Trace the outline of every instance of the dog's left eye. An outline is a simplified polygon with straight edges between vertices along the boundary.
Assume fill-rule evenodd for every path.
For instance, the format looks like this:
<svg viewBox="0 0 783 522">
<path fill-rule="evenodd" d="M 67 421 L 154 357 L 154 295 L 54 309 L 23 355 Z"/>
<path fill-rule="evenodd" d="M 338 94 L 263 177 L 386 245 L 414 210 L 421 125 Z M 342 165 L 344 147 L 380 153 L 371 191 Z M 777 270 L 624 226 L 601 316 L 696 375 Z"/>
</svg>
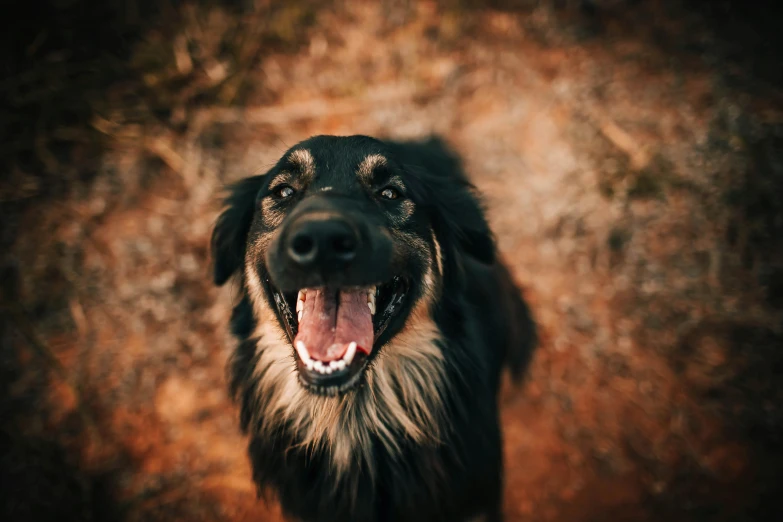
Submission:
<svg viewBox="0 0 783 522">
<path fill-rule="evenodd" d="M 387 187 L 380 192 L 380 196 L 385 199 L 390 200 L 398 199 L 400 196 L 400 192 L 396 189 L 392 187 Z"/>
<path fill-rule="evenodd" d="M 273 190 L 274 196 L 280 199 L 285 199 L 289 198 L 295 194 L 295 190 L 291 187 L 287 185 L 283 185 Z"/>
</svg>

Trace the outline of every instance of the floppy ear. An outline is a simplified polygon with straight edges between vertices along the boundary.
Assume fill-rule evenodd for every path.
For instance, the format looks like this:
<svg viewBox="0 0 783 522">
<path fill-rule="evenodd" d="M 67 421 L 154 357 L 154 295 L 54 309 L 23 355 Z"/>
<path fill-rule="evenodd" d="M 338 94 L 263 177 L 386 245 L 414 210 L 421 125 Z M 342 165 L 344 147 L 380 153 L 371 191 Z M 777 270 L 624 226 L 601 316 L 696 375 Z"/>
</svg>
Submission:
<svg viewBox="0 0 783 522">
<path fill-rule="evenodd" d="M 433 194 L 437 210 L 435 219 L 438 235 L 450 237 L 452 243 L 460 253 L 468 256 L 481 263 L 489 265 L 495 263 L 496 251 L 495 241 L 487 221 L 480 201 L 472 185 L 466 183 L 452 182 L 449 187 L 445 187 L 437 194 Z"/>
<path fill-rule="evenodd" d="M 459 157 L 442 138 L 433 135 L 423 141 L 403 142 L 392 142 L 388 144 L 405 165 L 406 170 L 411 172 L 411 186 L 418 196 L 418 201 L 427 207 L 438 237 L 451 248 L 457 250 L 452 257 L 468 256 L 484 264 L 492 264 L 495 260 L 495 242 L 484 213 L 480 199 L 475 188 L 468 180 Z"/>
<path fill-rule="evenodd" d="M 211 250 L 214 266 L 214 281 L 216 285 L 221 286 L 238 270 L 243 266 L 247 237 L 254 213 L 257 193 L 260 189 L 264 178 L 263 174 L 244 179 L 229 187 L 229 195 L 224 201 L 226 207 L 218 219 L 211 238 Z"/>
</svg>

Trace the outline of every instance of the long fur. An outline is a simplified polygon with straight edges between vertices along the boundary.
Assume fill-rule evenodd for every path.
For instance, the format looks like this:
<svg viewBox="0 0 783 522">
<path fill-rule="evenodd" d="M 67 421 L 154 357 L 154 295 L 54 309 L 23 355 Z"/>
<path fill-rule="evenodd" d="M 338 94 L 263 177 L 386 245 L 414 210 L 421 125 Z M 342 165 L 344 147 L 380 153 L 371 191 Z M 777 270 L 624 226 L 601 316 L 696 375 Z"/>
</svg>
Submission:
<svg viewBox="0 0 783 522">
<path fill-rule="evenodd" d="M 344 395 L 329 397 L 312 394 L 298 383 L 292 347 L 274 311 L 257 267 L 258 257 L 270 243 L 266 235 L 248 236 L 263 175 L 247 179 L 234 186 L 214 232 L 215 281 L 219 285 L 238 272 L 243 296 L 232 313 L 232 331 L 240 341 L 231 364 L 231 388 L 241 407 L 241 427 L 250 437 L 249 452 L 259 493 L 275 493 L 287 514 L 304 521 L 459 521 L 482 515 L 489 521 L 501 520 L 502 460 L 497 405 L 498 378 L 504 361 L 510 362 L 517 375 L 524 370 L 536 335 L 530 315 L 507 271 L 496 258 L 494 241 L 477 196 L 453 154 L 437 138 L 422 142 L 384 143 L 381 151 L 404 163 L 412 199 L 430 221 L 429 234 L 405 233 L 427 262 L 421 277 L 421 289 L 403 327 L 383 348 L 367 370 L 363 386 Z M 368 175 L 373 165 L 383 164 L 385 156 L 378 155 L 368 138 L 344 138 L 353 142 L 314 141 L 295 151 L 295 158 L 318 176 L 317 146 L 368 147 L 359 175 Z M 418 219 L 412 208 L 408 219 Z"/>
</svg>

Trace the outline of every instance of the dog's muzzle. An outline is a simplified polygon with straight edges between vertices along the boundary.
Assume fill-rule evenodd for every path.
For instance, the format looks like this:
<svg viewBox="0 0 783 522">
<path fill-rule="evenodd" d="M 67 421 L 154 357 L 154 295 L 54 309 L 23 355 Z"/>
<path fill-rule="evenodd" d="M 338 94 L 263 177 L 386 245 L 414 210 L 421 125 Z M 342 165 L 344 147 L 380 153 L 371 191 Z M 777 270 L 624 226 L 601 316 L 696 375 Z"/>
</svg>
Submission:
<svg viewBox="0 0 783 522">
<path fill-rule="evenodd" d="M 352 199 L 338 196 L 319 195 L 310 197 L 299 203 L 281 226 L 267 253 L 267 265 L 275 286 L 283 291 L 292 291 L 304 288 L 330 287 L 367 286 L 387 280 L 390 276 L 392 241 L 388 234 L 380 224 L 368 222 L 366 212 L 362 212 L 361 204 Z"/>
</svg>

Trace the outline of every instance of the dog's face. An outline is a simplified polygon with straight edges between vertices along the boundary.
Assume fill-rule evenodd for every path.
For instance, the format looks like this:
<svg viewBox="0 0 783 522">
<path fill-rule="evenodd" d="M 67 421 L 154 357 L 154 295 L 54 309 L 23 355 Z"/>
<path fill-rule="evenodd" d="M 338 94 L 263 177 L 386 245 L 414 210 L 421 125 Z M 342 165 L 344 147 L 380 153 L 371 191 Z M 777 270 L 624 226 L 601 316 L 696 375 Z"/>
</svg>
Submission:
<svg viewBox="0 0 783 522">
<path fill-rule="evenodd" d="M 398 144 L 388 144 L 371 138 L 318 136 L 292 147 L 267 174 L 247 179 L 235 186 L 213 235 L 216 283 L 223 284 L 235 271 L 242 270 L 247 291 L 259 320 L 277 323 L 296 364 L 299 383 L 310 393 L 321 395 L 345 394 L 363 382 L 369 364 L 416 322 L 430 321 L 446 280 L 451 277 L 456 285 L 465 255 L 491 264 L 495 247 L 482 214 L 461 174 L 440 175 L 414 162 L 423 161 Z M 382 357 L 395 357 L 393 352 Z"/>
<path fill-rule="evenodd" d="M 267 176 L 268 180 L 258 193 L 256 211 L 248 236 L 249 246 L 245 269 L 256 273 L 292 345 L 301 382 L 315 393 L 336 394 L 348 390 L 360 381 L 368 362 L 377 355 L 380 347 L 400 330 L 414 303 L 426 293 L 434 291 L 434 275 L 438 246 L 428 219 L 412 200 L 402 167 L 372 142 L 363 140 L 350 147 L 335 139 L 322 138 L 293 148 Z"/>
</svg>

